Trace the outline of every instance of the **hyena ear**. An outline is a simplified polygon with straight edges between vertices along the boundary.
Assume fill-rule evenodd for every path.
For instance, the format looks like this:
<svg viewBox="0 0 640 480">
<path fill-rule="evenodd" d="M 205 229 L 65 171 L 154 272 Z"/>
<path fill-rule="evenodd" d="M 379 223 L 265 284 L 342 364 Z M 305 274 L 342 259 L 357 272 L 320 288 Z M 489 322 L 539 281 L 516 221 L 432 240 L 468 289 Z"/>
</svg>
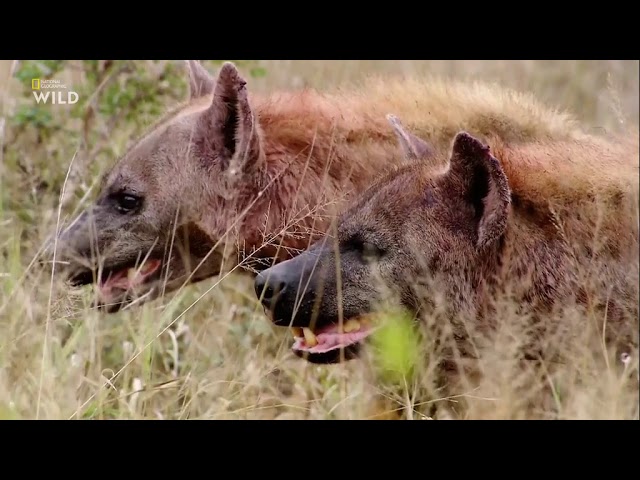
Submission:
<svg viewBox="0 0 640 480">
<path fill-rule="evenodd" d="M 208 108 L 199 115 L 197 135 L 205 156 L 212 161 L 218 161 L 222 169 L 226 171 L 231 175 L 251 173 L 261 166 L 264 156 L 261 137 L 261 131 L 250 105 L 247 93 L 246 82 L 241 76 L 232 62 L 225 62 L 221 67 L 215 87 L 212 102 Z"/>
<path fill-rule="evenodd" d="M 506 231 L 509 211 L 511 203 L 511 193 L 506 175 L 500 163 L 490 152 L 490 148 L 466 132 L 459 132 L 453 142 L 448 175 L 454 179 L 456 188 L 461 189 L 464 198 L 475 207 L 478 222 L 477 233 L 477 248 L 484 248 L 500 238 Z"/>
<path fill-rule="evenodd" d="M 208 95 L 212 93 L 215 86 L 215 80 L 202 65 L 202 64 L 194 60 L 186 60 L 189 75 L 190 99 L 193 99 Z"/>
<path fill-rule="evenodd" d="M 433 148 L 425 141 L 408 132 L 402 125 L 399 119 L 394 114 L 387 114 L 386 118 L 392 127 L 395 133 L 401 147 L 404 151 L 405 155 L 408 160 L 422 160 L 433 156 L 435 152 Z"/>
</svg>

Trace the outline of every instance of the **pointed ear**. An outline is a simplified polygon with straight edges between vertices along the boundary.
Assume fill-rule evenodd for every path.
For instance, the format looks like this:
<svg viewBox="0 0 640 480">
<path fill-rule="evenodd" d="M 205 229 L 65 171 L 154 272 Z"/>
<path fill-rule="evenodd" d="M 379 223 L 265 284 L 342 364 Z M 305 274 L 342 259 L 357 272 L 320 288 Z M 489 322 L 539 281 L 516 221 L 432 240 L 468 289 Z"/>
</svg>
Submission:
<svg viewBox="0 0 640 480">
<path fill-rule="evenodd" d="M 205 157 L 219 160 L 221 168 L 233 176 L 240 173 L 250 173 L 261 166 L 264 156 L 261 137 L 261 130 L 249 103 L 245 81 L 231 62 L 226 62 L 221 67 L 215 87 L 212 102 L 207 110 L 201 113 L 198 123 L 198 133 Z"/>
<path fill-rule="evenodd" d="M 215 86 L 215 82 L 213 78 L 199 62 L 194 60 L 186 60 L 189 75 L 190 95 L 190 99 L 193 99 L 208 95 L 212 92 Z"/>
<path fill-rule="evenodd" d="M 477 234 L 477 248 L 484 248 L 497 240 L 504 234 L 506 230 L 511 201 L 511 193 L 506 175 L 500 163 L 490 152 L 490 148 L 466 132 L 459 132 L 453 142 L 448 175 L 455 181 L 456 188 L 461 189 L 465 200 L 469 202 L 474 206 L 478 221 Z"/>
<path fill-rule="evenodd" d="M 389 114 L 386 117 L 394 131 L 401 146 L 408 160 L 420 160 L 428 158 L 434 155 L 434 149 L 425 141 L 409 133 L 402 125 L 399 119 L 395 115 Z"/>
</svg>

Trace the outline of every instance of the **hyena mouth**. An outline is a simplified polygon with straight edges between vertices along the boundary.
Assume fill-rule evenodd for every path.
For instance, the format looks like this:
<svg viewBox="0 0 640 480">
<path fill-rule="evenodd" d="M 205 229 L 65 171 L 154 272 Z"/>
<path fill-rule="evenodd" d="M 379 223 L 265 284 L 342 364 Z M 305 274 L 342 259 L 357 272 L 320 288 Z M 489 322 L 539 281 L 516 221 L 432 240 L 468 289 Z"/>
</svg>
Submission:
<svg viewBox="0 0 640 480">
<path fill-rule="evenodd" d="M 345 321 L 342 325 L 336 324 L 328 325 L 314 331 L 310 328 L 293 327 L 291 328 L 295 341 L 292 348 L 296 355 L 312 363 L 325 364 L 336 363 L 357 358 L 363 341 L 376 330 L 367 316 L 359 316 Z"/>
<path fill-rule="evenodd" d="M 148 285 L 156 279 L 161 269 L 162 261 L 158 259 L 150 258 L 140 265 L 135 263 L 123 264 L 103 269 L 96 282 L 98 297 L 95 307 L 106 310 L 110 313 L 116 312 L 134 299 L 133 295 L 148 290 Z M 92 273 L 83 272 L 75 277 L 72 281 L 75 285 L 94 283 L 92 276 L 87 282 L 87 276 Z"/>
</svg>

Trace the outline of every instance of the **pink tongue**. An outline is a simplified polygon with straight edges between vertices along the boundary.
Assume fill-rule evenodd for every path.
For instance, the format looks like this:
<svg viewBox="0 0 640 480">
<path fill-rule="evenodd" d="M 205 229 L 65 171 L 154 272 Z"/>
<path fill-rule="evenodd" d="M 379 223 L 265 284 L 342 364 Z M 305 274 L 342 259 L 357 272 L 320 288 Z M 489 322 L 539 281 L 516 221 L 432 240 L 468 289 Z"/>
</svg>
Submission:
<svg viewBox="0 0 640 480">
<path fill-rule="evenodd" d="M 121 270 L 114 274 L 111 274 L 107 280 L 101 285 L 103 289 L 108 290 L 115 288 L 128 288 L 130 284 L 128 277 L 128 270 Z"/>
<path fill-rule="evenodd" d="M 127 291 L 141 284 L 147 276 L 153 273 L 160 266 L 160 260 L 148 260 L 141 269 L 136 269 L 136 273 L 134 277 L 130 279 L 129 276 L 129 269 L 124 269 L 110 275 L 110 276 L 105 282 L 98 285 L 98 289 L 101 297 L 108 299 L 114 296 L 114 290 Z"/>
<path fill-rule="evenodd" d="M 324 353 L 338 348 L 343 347 L 360 342 L 372 333 L 372 329 L 368 329 L 349 333 L 344 333 L 330 332 L 317 334 L 316 337 L 318 344 L 312 348 L 308 346 L 303 338 L 297 338 L 292 348 L 296 350 L 305 351 L 312 353 Z"/>
</svg>

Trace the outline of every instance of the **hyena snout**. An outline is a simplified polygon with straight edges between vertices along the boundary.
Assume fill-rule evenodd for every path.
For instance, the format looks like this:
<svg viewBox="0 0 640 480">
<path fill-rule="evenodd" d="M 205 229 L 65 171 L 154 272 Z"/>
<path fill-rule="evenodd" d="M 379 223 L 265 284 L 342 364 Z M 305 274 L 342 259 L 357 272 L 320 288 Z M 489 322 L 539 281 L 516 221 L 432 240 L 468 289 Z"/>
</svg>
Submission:
<svg viewBox="0 0 640 480">
<path fill-rule="evenodd" d="M 261 272 L 256 277 L 254 285 L 256 295 L 260 298 L 263 306 L 270 309 L 275 305 L 278 297 L 286 292 L 287 288 L 287 282 L 285 278 L 281 276 L 277 276 L 268 278 L 270 272 Z"/>
<path fill-rule="evenodd" d="M 80 231 L 83 226 L 81 217 L 80 220 L 62 229 L 58 232 L 51 232 L 43 243 L 40 258 L 40 264 L 50 264 L 55 260 L 57 271 L 69 271 L 77 267 L 87 268 L 90 266 L 92 250 L 90 242 L 84 241 L 85 235 Z"/>
<path fill-rule="evenodd" d="M 315 279 L 312 274 L 312 269 L 304 257 L 298 257 L 278 264 L 261 272 L 256 276 L 254 284 L 255 292 L 265 309 L 271 311 L 273 323 L 280 326 L 298 326 L 293 314 L 298 310 L 304 310 L 307 305 L 313 304 L 315 298 L 314 287 L 313 287 Z"/>
<path fill-rule="evenodd" d="M 263 306 L 271 310 L 274 309 L 279 301 L 287 302 L 285 298 L 293 289 L 293 284 L 294 280 L 293 275 L 289 274 L 286 269 L 273 267 L 259 273 L 256 277 L 254 285 L 255 291 Z"/>
</svg>

